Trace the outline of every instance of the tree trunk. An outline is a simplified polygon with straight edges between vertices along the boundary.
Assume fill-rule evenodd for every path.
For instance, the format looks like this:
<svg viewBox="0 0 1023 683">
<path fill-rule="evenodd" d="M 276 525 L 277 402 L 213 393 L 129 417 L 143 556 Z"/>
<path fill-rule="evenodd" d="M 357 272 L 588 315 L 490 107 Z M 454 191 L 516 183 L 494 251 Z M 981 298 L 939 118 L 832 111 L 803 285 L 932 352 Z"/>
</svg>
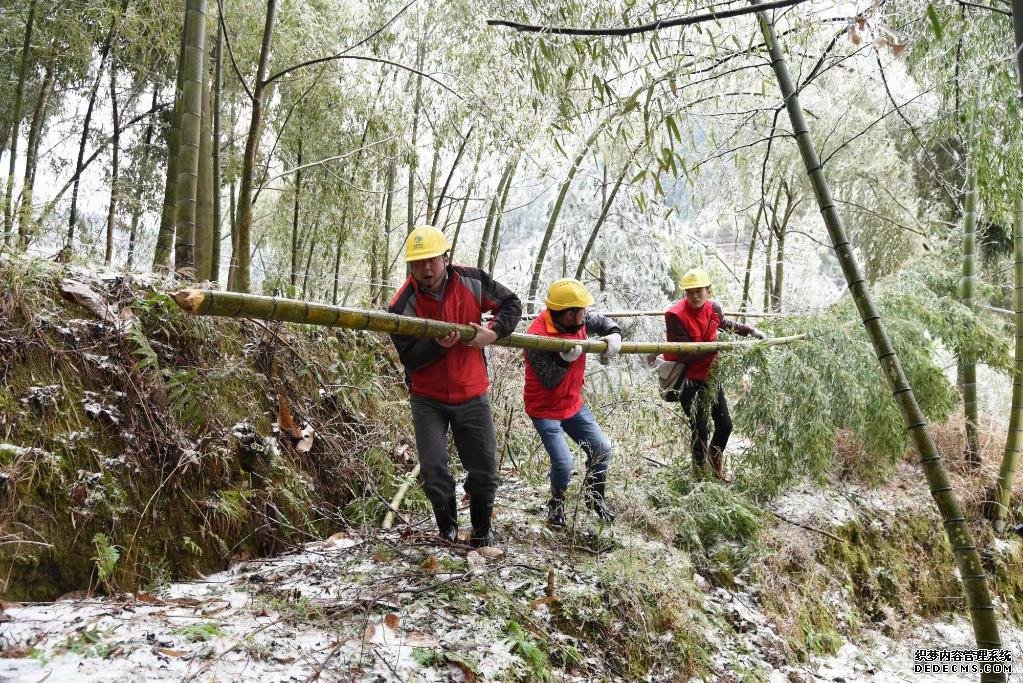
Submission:
<svg viewBox="0 0 1023 683">
<path fill-rule="evenodd" d="M 413 113 L 411 148 L 410 146 L 407 197 L 407 234 L 410 234 L 415 226 L 415 184 L 416 176 L 415 171 L 418 164 L 418 129 L 419 119 L 422 103 L 422 77 L 417 75 Z M 425 57 L 425 41 L 420 38 L 417 48 L 416 70 L 422 73 L 422 68 Z M 333 301 L 336 303 L 336 294 Z"/>
<path fill-rule="evenodd" d="M 995 529 L 1002 531 L 1008 516 L 1010 501 L 1023 442 L 1023 199 L 1017 196 L 1013 235 L 1014 255 L 1014 284 L 1013 303 L 1015 326 L 1015 362 L 1009 424 L 1005 448 L 996 486 L 994 511 Z M 1023 0 L 1013 0 L 1012 5 L 1017 76 L 1023 97 Z"/>
<path fill-rule="evenodd" d="M 390 244 L 391 239 L 393 199 L 395 191 L 394 187 L 396 178 L 396 159 L 392 154 L 388 167 L 386 179 L 386 184 L 383 227 L 385 231 L 383 253 L 381 264 L 381 286 L 389 281 L 391 271 Z"/>
<path fill-rule="evenodd" d="M 509 165 L 509 172 L 504 182 L 504 187 L 501 193 L 494 224 L 487 269 L 492 272 L 495 267 L 500 244 L 500 229 L 503 221 L 503 217 L 513 179 L 519 160 L 519 156 L 517 153 L 513 158 Z"/>
<path fill-rule="evenodd" d="M 461 229 L 471 194 L 474 189 L 480 163 L 484 150 L 484 145 L 481 144 L 477 153 L 474 163 L 473 169 L 466 187 L 465 196 L 462 202 L 452 239 L 450 252 L 452 261 L 455 261 L 455 253 Z"/>
<path fill-rule="evenodd" d="M 305 266 L 305 271 L 303 275 L 302 292 L 302 299 L 306 298 L 312 257 L 316 246 L 318 235 L 318 230 L 316 226 L 313 227 L 311 239 Z"/>
<path fill-rule="evenodd" d="M 73 183 L 66 247 L 68 251 L 73 251 L 75 232 L 78 218 L 77 211 L 77 204 L 81 173 L 83 169 L 85 153 L 92 116 L 107 57 L 110 51 L 113 40 L 116 34 L 118 19 L 127 9 L 130 0 L 124 0 L 118 15 L 113 18 L 100 52 L 100 59 L 88 100 L 78 152 L 75 170 L 75 179 Z"/>
<path fill-rule="evenodd" d="M 756 243 L 759 237 L 758 232 L 758 227 L 759 221 L 765 210 L 765 202 L 761 201 L 758 213 L 752 223 L 751 235 L 747 255 L 743 286 L 742 300 L 740 308 L 740 312 L 746 312 L 748 303 L 751 303 L 751 277 Z"/>
<path fill-rule="evenodd" d="M 119 186 L 120 121 L 116 88 L 116 66 L 111 58 L 110 77 L 110 91 L 113 129 L 112 140 L 111 171 L 111 183 L 106 230 L 106 243 L 104 264 L 108 266 L 112 264 Z"/>
<path fill-rule="evenodd" d="M 32 0 L 26 21 L 20 67 L 13 106 L 13 113 L 11 123 L 9 165 L 4 206 L 4 244 L 10 246 L 13 241 L 13 229 L 15 208 L 13 195 L 17 158 L 17 153 L 25 84 L 28 75 L 28 71 L 31 54 L 31 44 L 37 0 Z M 20 242 L 24 245 L 26 240 L 23 227 L 20 236 Z"/>
<path fill-rule="evenodd" d="M 587 153 L 599 135 L 613 118 L 609 116 L 600 123 L 583 144 L 567 173 L 566 177 L 561 186 L 534 263 L 533 270 L 526 301 L 527 311 L 531 313 L 537 309 L 535 300 L 545 257 L 562 208 L 572 182 Z"/>
<path fill-rule="evenodd" d="M 463 156 L 464 151 L 474 130 L 473 125 L 462 139 L 454 160 L 446 178 L 436 203 L 435 215 L 439 217 L 439 213 L 442 208 L 445 197 L 451 181 L 458 166 Z M 448 213 L 448 219 L 450 216 L 450 209 Z"/>
<path fill-rule="evenodd" d="M 175 83 L 175 97 L 167 139 L 167 160 L 164 197 L 159 228 L 154 253 L 153 270 L 162 271 L 168 269 L 172 246 L 174 242 L 177 199 L 178 167 L 178 160 L 180 148 L 181 104 L 183 85 L 183 68 L 185 53 L 186 32 L 182 29 Z"/>
<path fill-rule="evenodd" d="M 178 164 L 178 188 L 175 227 L 175 271 L 190 277 L 195 277 L 195 250 L 199 163 L 202 132 L 203 87 L 206 68 L 205 33 L 206 21 L 206 0 L 186 0 L 184 30 L 186 34 L 183 67 L 183 83 L 181 115 L 181 135 Z"/>
<path fill-rule="evenodd" d="M 441 149 L 438 145 L 434 151 L 429 180 L 426 202 L 426 213 L 425 222 L 428 224 L 434 224 L 435 216 L 432 208 L 437 178 L 439 158 L 441 154 Z"/>
<path fill-rule="evenodd" d="M 26 163 L 23 182 L 22 199 L 19 220 L 19 232 L 23 248 L 27 246 L 33 235 L 35 228 L 33 221 L 33 200 L 34 184 L 38 161 L 38 154 L 43 125 L 54 79 L 54 62 L 51 58 L 46 64 L 44 75 L 32 116 L 26 150 Z"/>
<path fill-rule="evenodd" d="M 941 514 L 957 564 L 971 616 L 977 647 L 984 649 L 1001 649 L 1001 641 L 985 571 L 971 532 L 952 489 L 940 456 L 927 429 L 927 423 L 920 409 L 873 301 L 864 275 L 856 258 L 827 184 L 817 152 L 811 139 L 800 103 L 774 28 L 765 14 L 760 12 L 758 17 L 798 147 L 816 196 L 821 213 L 853 298 L 875 350 L 884 375 L 888 380 L 919 457 L 932 495 Z M 1003 675 L 986 675 L 983 680 L 1005 680 Z M 759 5 L 761 0 L 750 0 L 753 5 Z"/>
<path fill-rule="evenodd" d="M 337 305 L 338 297 L 341 259 L 341 250 L 342 242 L 346 239 L 347 221 L 350 206 L 350 202 L 347 202 L 342 212 L 338 233 L 333 275 L 334 279 L 332 293 L 332 303 Z M 362 151 L 365 147 L 370 127 L 370 120 L 367 119 L 358 149 L 353 160 L 353 166 L 349 180 L 349 185 L 354 185 L 358 174 Z"/>
<path fill-rule="evenodd" d="M 976 239 L 978 191 L 977 184 L 977 166 L 973 146 L 976 125 L 970 124 L 970 141 L 967 161 L 968 165 L 964 200 L 962 277 L 960 283 L 960 293 L 961 303 L 975 313 L 974 299 L 976 260 Z M 967 462 L 974 467 L 979 466 L 978 406 L 976 378 L 976 360 L 964 354 L 960 354 L 958 365 L 959 384 L 963 395 L 965 430 L 966 437 L 964 456 Z"/>
<path fill-rule="evenodd" d="M 213 282 L 219 282 L 221 251 L 221 225 L 222 221 L 221 208 L 221 99 L 223 84 L 222 72 L 223 60 L 223 43 L 224 37 L 218 9 L 217 35 L 214 54 L 214 72 L 212 114 L 213 118 L 212 143 L 212 174 L 213 210 L 211 230 L 211 247 L 209 280 Z"/>
<path fill-rule="evenodd" d="M 772 312 L 781 312 L 782 308 L 782 298 L 785 256 L 786 225 L 780 225 L 776 237 L 776 256 L 772 296 Z"/>
<path fill-rule="evenodd" d="M 293 291 L 296 287 L 299 255 L 299 218 L 300 208 L 303 152 L 302 129 L 300 124 L 297 155 L 297 170 L 295 174 L 293 206 L 291 251 L 291 269 L 289 281 Z"/>
<path fill-rule="evenodd" d="M 509 180 L 513 167 L 510 161 L 505 167 L 490 204 L 483 232 L 477 257 L 476 267 L 482 269 L 486 263 L 488 249 L 491 241 L 491 235 L 498 213 L 498 209 L 505 185 Z"/>
<path fill-rule="evenodd" d="M 201 116 L 196 208 L 195 235 L 195 257 L 196 277 L 197 281 L 210 281 L 212 277 L 212 266 L 214 242 L 213 224 L 214 220 L 213 136 L 212 106 L 210 87 L 210 70 L 204 60 L 202 91 L 202 112 Z"/>
<path fill-rule="evenodd" d="M 237 208 L 237 182 L 235 178 L 232 178 L 230 187 L 229 202 L 229 216 L 232 251 L 231 259 L 229 265 L 227 290 L 234 291 L 236 287 L 237 260 L 239 252 L 238 247 Z"/>
<path fill-rule="evenodd" d="M 1008 428 L 1003 456 L 996 485 L 993 515 L 996 530 L 1003 531 L 1009 512 L 1010 501 L 1023 443 L 1023 199 L 1017 198 L 1013 230 L 1014 260 L 1014 282 L 1013 309 L 1015 325 L 1015 336 L 1013 385 Z M 1021 29 L 1017 26 L 1018 41 L 1023 45 L 1023 38 L 1020 34 Z"/>
<path fill-rule="evenodd" d="M 253 180 L 261 128 L 265 89 L 275 19 L 278 6 L 277 0 L 267 0 L 265 23 L 253 92 L 250 122 L 243 159 L 238 200 L 236 267 L 234 291 L 248 292 L 250 288 L 251 252 L 251 231 L 253 219 L 252 195 L 253 191 Z"/>
<path fill-rule="evenodd" d="M 631 167 L 631 157 L 624 165 L 610 192 L 606 194 L 601 212 L 594 225 L 580 258 L 575 275 L 576 280 L 582 280 L 586 265 L 600 230 L 608 216 L 617 194 L 623 182 Z"/>
<path fill-rule="evenodd" d="M 768 238 L 765 261 L 765 273 L 763 299 L 763 312 L 770 312 L 771 308 L 771 296 L 773 292 L 773 270 L 772 257 L 774 246 L 774 232 L 769 227 L 768 232 Z"/>
<path fill-rule="evenodd" d="M 145 176 L 149 174 L 149 161 L 155 125 L 151 117 L 147 125 L 144 137 L 142 156 L 139 163 L 136 183 L 137 185 L 133 207 L 125 269 L 130 271 L 134 262 L 138 228 L 143 211 L 144 183 Z M 152 107 L 155 107 L 158 99 L 159 88 L 154 86 L 152 98 Z"/>
</svg>

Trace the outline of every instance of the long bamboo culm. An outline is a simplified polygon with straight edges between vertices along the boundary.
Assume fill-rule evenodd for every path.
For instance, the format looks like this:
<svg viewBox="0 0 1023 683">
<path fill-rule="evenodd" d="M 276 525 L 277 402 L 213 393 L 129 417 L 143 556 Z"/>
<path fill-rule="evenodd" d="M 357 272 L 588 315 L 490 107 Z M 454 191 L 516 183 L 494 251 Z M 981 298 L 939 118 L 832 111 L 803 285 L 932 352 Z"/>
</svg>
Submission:
<svg viewBox="0 0 1023 683">
<path fill-rule="evenodd" d="M 665 309 L 660 309 L 656 310 L 633 310 L 611 311 L 594 311 L 601 315 L 612 318 L 651 317 L 659 317 L 665 315 Z M 723 311 L 723 316 L 739 318 L 741 317 L 750 318 L 785 318 L 792 317 L 792 314 L 782 313 L 762 313 L 735 311 Z M 531 320 L 536 318 L 539 314 L 523 314 L 522 320 Z"/>
<path fill-rule="evenodd" d="M 429 319 L 404 316 L 378 311 L 348 308 L 313 302 L 232 292 L 186 289 L 175 294 L 174 299 L 182 309 L 191 314 L 209 316 L 241 317 L 390 333 L 412 336 L 438 338 L 457 331 L 463 343 L 469 341 L 477 335 L 475 327 Z M 620 354 L 636 354 L 678 353 L 696 351 L 724 351 L 757 346 L 778 346 L 805 339 L 807 335 L 796 335 L 753 342 L 678 343 L 668 342 L 623 342 Z M 606 349 L 606 342 L 597 340 L 573 340 L 517 333 L 513 333 L 496 341 L 495 345 L 547 351 L 566 351 L 579 344 L 586 353 L 603 353 Z"/>
<path fill-rule="evenodd" d="M 974 539 L 948 477 L 941 457 L 927 429 L 927 422 L 920 408 L 874 302 L 844 226 L 823 171 L 824 166 L 812 141 L 797 91 L 772 22 L 765 12 L 758 12 L 758 20 L 769 51 L 770 59 L 792 127 L 793 135 L 811 182 L 821 213 L 852 296 L 904 421 L 932 496 L 939 510 L 956 563 L 969 609 L 977 647 L 987 649 L 1001 649 L 1001 640 L 986 573 Z M 1005 681 L 1004 674 L 982 674 L 983 681 Z M 748 0 L 753 6 L 761 5 L 760 0 Z"/>
</svg>

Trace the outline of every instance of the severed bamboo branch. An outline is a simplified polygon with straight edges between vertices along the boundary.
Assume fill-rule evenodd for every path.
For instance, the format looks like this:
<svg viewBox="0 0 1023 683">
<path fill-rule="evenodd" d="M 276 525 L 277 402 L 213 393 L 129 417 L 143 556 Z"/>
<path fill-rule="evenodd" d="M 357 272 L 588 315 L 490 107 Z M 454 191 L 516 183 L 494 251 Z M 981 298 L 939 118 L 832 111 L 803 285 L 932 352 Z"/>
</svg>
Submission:
<svg viewBox="0 0 1023 683">
<path fill-rule="evenodd" d="M 390 504 L 382 524 L 382 529 L 392 529 L 396 514 L 405 496 L 419 475 L 421 466 L 418 462 L 414 469 L 396 493 Z"/>
<path fill-rule="evenodd" d="M 362 330 L 367 330 L 418 337 L 439 338 L 457 331 L 462 342 L 472 341 L 477 331 L 471 326 L 429 319 L 404 316 L 378 311 L 342 307 L 313 302 L 239 293 L 185 288 L 172 296 L 183 310 L 193 315 L 250 318 Z M 807 335 L 801 334 L 752 342 L 624 342 L 619 352 L 623 354 L 683 353 L 697 351 L 723 351 L 768 346 L 778 346 L 806 339 Z M 584 352 L 600 354 L 606 351 L 606 342 L 598 340 L 578 340 L 513 333 L 496 341 L 494 345 L 546 351 L 566 351 L 577 345 L 582 346 Z"/>
</svg>

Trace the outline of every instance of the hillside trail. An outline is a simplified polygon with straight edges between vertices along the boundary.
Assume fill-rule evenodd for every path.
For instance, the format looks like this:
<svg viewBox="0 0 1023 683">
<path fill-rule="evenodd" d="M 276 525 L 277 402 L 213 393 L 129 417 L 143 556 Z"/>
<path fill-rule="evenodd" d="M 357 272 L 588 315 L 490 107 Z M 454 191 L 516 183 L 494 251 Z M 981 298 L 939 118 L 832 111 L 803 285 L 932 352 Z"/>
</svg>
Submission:
<svg viewBox="0 0 1023 683">
<path fill-rule="evenodd" d="M 631 680 L 601 648 L 563 631 L 558 612 L 581 595 L 604 596 L 599 567 L 610 558 L 659 559 L 664 567 L 691 571 L 687 553 L 635 531 L 627 523 L 604 529 L 573 500 L 567 531 L 554 533 L 544 525 L 544 493 L 505 469 L 497 513 L 498 548 L 472 552 L 464 545 L 442 547 L 435 541 L 432 517 L 402 514 L 394 530 L 349 529 L 275 557 L 238 561 L 225 571 L 197 580 L 173 583 L 156 592 L 92 597 L 70 595 L 54 603 L 6 605 L 0 618 L 0 679 L 27 682 L 133 680 L 162 681 L 450 681 L 537 680 L 545 676 L 562 681 Z M 693 573 L 710 626 L 694 634 L 692 624 L 680 624 L 662 637 L 695 637 L 713 645 L 710 680 L 833 681 L 967 681 L 975 678 L 913 673 L 915 648 L 971 648 L 973 634 L 967 620 L 919 622 L 912 626 L 913 640 L 897 642 L 878 631 L 864 630 L 856 642 L 844 641 L 835 655 L 800 664 L 786 660 L 784 642 L 758 605 L 755 588 L 737 580 L 733 590 L 712 586 L 706 578 Z M 792 523 L 812 525 L 840 524 L 850 509 L 850 490 L 804 489 L 780 498 L 772 508 Z M 892 497 L 859 490 L 854 494 L 858 506 L 888 508 Z M 1005 643 L 1018 653 L 1023 633 L 1004 624 Z M 792 525 L 791 533 L 812 534 Z"/>
</svg>

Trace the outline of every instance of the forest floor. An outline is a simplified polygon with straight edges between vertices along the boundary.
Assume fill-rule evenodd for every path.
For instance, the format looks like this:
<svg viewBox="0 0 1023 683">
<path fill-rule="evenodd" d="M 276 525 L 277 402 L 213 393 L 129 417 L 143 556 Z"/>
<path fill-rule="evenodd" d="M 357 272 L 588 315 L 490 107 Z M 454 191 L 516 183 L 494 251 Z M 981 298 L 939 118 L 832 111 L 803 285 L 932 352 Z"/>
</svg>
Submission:
<svg viewBox="0 0 1023 683">
<path fill-rule="evenodd" d="M 914 620 L 899 631 L 910 636 L 894 639 L 880 630 L 862 629 L 854 640 L 844 639 L 834 655 L 793 662 L 753 586 L 717 587 L 691 569 L 687 553 L 633 531 L 626 524 L 604 529 L 580 509 L 571 531 L 554 533 L 543 524 L 542 495 L 510 471 L 505 471 L 497 523 L 501 546 L 486 553 L 435 544 L 431 518 L 402 523 L 392 530 L 350 530 L 277 557 L 236 562 L 226 571 L 195 581 L 174 583 L 155 594 L 118 594 L 100 598 L 71 595 L 54 603 L 5 604 L 0 620 L 0 679 L 21 681 L 66 680 L 366 680 L 631 680 L 635 677 L 606 651 L 564 629 L 564 610 L 583 610 L 581 596 L 602 596 L 609 566 L 628 572 L 628 563 L 653 557 L 693 577 L 705 623 L 683 623 L 657 637 L 703 640 L 709 659 L 699 677 L 712 680 L 833 681 L 925 681 L 976 680 L 976 676 L 925 675 L 913 672 L 915 648 L 970 648 L 973 634 L 966 620 Z M 812 544 L 822 531 L 840 526 L 851 515 L 888 511 L 897 496 L 907 504 L 896 483 L 887 493 L 835 488 L 795 491 L 777 501 L 773 509 L 788 521 L 781 530 Z M 1003 620 L 1003 640 L 1014 653 L 1023 652 L 1023 631 Z M 912 478 L 914 471 L 905 465 L 899 476 Z"/>
</svg>

